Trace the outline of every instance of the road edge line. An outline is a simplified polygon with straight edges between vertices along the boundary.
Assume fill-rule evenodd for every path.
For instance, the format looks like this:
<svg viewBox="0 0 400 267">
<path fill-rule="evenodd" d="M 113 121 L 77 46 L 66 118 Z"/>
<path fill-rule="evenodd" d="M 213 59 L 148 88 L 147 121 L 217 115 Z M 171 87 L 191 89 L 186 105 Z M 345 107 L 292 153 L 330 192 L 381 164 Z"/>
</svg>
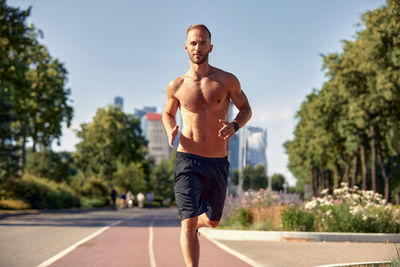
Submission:
<svg viewBox="0 0 400 267">
<path fill-rule="evenodd" d="M 152 219 L 149 226 L 149 251 L 150 263 L 151 267 L 156 267 L 155 257 L 154 253 L 153 244 L 153 227 L 155 219 Z"/>
<path fill-rule="evenodd" d="M 244 255 L 232 249 L 220 242 L 211 238 L 209 238 L 206 236 L 205 236 L 206 238 L 218 247 L 224 250 L 230 254 L 238 258 L 243 261 L 252 266 L 257 267 L 266 266 L 261 264 L 260 264 L 251 259 Z"/>
<path fill-rule="evenodd" d="M 82 244 L 86 242 L 100 234 L 109 228 L 109 227 L 114 226 L 122 222 L 123 221 L 118 221 L 111 224 L 100 229 L 94 233 L 82 239 L 71 246 L 67 248 L 55 255 L 49 259 L 36 266 L 39 267 L 44 267 L 48 266 L 56 261 L 69 253 L 77 247 Z"/>
</svg>

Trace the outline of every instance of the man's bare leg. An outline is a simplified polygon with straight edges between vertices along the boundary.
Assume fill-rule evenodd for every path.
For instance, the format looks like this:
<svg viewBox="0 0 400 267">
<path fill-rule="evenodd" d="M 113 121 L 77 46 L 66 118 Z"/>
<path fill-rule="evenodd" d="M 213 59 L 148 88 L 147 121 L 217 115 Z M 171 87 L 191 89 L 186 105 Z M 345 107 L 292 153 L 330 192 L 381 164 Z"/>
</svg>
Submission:
<svg viewBox="0 0 400 267">
<path fill-rule="evenodd" d="M 200 248 L 198 236 L 198 228 L 203 227 L 211 227 L 215 228 L 219 223 L 219 221 L 211 221 L 204 212 L 201 216 L 186 219 L 181 222 L 181 233 L 180 240 L 181 248 L 184 259 L 186 266 L 195 267 L 199 266 Z"/>
<path fill-rule="evenodd" d="M 198 224 L 197 226 L 198 217 L 195 217 L 186 219 L 181 222 L 181 232 L 180 239 L 181 249 L 186 266 L 191 267 L 198 267 L 199 263 L 199 259 L 200 249 L 199 242 L 197 234 Z"/>
<path fill-rule="evenodd" d="M 207 213 L 204 213 L 198 216 L 198 223 L 197 221 L 198 228 L 203 227 L 210 227 L 214 228 L 218 226 L 219 222 L 220 221 L 213 221 L 208 218 L 206 214 Z"/>
</svg>

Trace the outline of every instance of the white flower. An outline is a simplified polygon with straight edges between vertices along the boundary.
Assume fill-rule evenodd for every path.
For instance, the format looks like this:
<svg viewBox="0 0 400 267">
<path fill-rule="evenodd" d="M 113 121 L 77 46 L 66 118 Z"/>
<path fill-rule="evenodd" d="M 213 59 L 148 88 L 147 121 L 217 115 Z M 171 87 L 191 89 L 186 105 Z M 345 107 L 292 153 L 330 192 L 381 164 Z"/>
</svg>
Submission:
<svg viewBox="0 0 400 267">
<path fill-rule="evenodd" d="M 324 189 L 321 191 L 321 195 L 324 195 L 328 193 L 329 191 L 329 189 Z"/>
<path fill-rule="evenodd" d="M 327 216 L 330 216 L 331 214 L 331 210 L 328 210 L 326 213 Z"/>
</svg>

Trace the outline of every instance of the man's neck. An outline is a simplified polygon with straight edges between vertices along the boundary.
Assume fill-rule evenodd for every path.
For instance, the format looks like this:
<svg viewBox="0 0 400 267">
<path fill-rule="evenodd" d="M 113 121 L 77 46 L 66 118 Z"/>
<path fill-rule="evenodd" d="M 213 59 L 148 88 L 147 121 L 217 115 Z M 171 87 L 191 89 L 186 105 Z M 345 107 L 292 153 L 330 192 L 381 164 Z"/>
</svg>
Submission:
<svg viewBox="0 0 400 267">
<path fill-rule="evenodd" d="M 212 67 L 208 64 L 208 61 L 203 62 L 205 63 L 200 64 L 196 64 L 192 62 L 189 63 L 191 63 L 191 67 L 187 73 L 195 79 L 200 79 L 208 75 Z"/>
</svg>

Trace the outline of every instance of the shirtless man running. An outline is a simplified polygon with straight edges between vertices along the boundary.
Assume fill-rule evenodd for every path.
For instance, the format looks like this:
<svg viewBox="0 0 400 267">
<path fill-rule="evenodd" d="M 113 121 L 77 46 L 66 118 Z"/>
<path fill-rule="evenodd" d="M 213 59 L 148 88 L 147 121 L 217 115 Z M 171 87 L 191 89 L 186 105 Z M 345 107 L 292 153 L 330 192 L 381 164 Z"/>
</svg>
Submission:
<svg viewBox="0 0 400 267">
<path fill-rule="evenodd" d="M 216 227 L 221 219 L 226 194 L 227 180 L 229 173 L 229 163 L 227 159 L 227 141 L 239 128 L 244 126 L 250 118 L 252 113 L 247 98 L 241 89 L 239 81 L 234 75 L 209 65 L 208 56 L 213 47 L 211 43 L 211 34 L 205 25 L 191 25 L 187 31 L 186 42 L 184 46 L 190 60 L 190 68 L 186 73 L 170 82 L 167 88 L 167 99 L 162 119 L 171 147 L 178 132 L 178 127 L 175 118 L 178 108 L 180 108 L 183 124 L 176 156 L 174 174 L 174 191 L 179 214 L 181 221 L 181 232 L 180 241 L 182 253 L 186 266 L 198 266 L 200 249 L 197 231 L 199 227 Z M 240 112 L 232 122 L 226 121 L 231 99 Z"/>
</svg>

